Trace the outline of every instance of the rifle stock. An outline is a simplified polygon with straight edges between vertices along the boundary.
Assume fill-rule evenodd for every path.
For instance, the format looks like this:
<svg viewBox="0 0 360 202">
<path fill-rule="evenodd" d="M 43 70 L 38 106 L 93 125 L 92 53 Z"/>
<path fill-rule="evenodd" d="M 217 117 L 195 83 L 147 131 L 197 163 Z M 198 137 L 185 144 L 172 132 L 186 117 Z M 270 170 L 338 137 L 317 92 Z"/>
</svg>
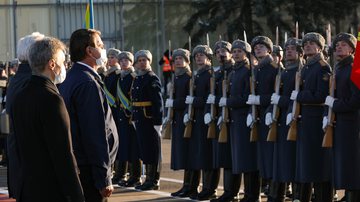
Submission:
<svg viewBox="0 0 360 202">
<path fill-rule="evenodd" d="M 277 126 L 279 114 L 279 108 L 277 104 L 273 104 L 272 121 L 273 119 L 272 125 L 271 123 L 270 128 L 268 132 L 267 141 L 271 141 L 272 142 L 276 141 L 277 137 Z M 276 77 L 275 88 L 275 92 L 278 96 L 280 91 L 281 77 L 281 68 L 279 64 L 278 69 L 279 67 L 278 73 Z"/>
<path fill-rule="evenodd" d="M 168 107 L 166 119 L 166 121 L 163 125 L 162 135 L 163 139 L 171 139 L 172 131 L 172 130 L 173 112 L 173 107 Z M 172 75 L 171 86 L 169 90 L 169 99 L 173 99 L 174 97 L 174 75 Z"/>
<path fill-rule="evenodd" d="M 299 116 L 300 112 L 300 105 L 295 99 L 292 106 L 292 120 L 290 124 L 287 136 L 287 140 L 290 141 L 296 141 L 297 137 L 297 117 Z M 299 91 L 300 87 L 301 77 L 301 68 L 299 65 L 299 69 L 296 73 L 295 80 L 295 90 L 298 91 Z"/>
<path fill-rule="evenodd" d="M 193 115 L 194 112 L 192 104 L 189 104 L 188 106 L 188 110 L 189 120 L 186 124 L 185 122 L 184 138 L 191 138 L 192 129 L 192 125 Z M 192 96 L 193 96 L 193 91 L 194 87 L 193 89 L 194 76 L 192 76 L 192 77 L 189 81 L 189 95 Z"/>
<path fill-rule="evenodd" d="M 228 118 L 228 108 L 225 106 L 223 106 L 222 109 L 222 121 L 220 125 L 220 131 L 219 135 L 218 142 L 222 143 L 226 143 L 228 140 L 228 130 L 227 126 Z M 224 78 L 222 82 L 222 95 L 225 99 L 227 96 L 227 73 L 225 70 L 224 74 Z"/>
<path fill-rule="evenodd" d="M 211 104 L 210 107 L 210 111 L 211 121 L 208 125 L 207 137 L 208 139 L 212 139 L 216 137 L 216 124 L 214 120 L 215 120 L 216 112 L 216 108 L 215 104 Z M 210 93 L 213 95 L 215 95 L 215 75 L 213 67 L 212 69 L 212 75 L 210 79 Z"/>
<path fill-rule="evenodd" d="M 325 129 L 325 133 L 323 138 L 322 147 L 327 147 L 331 148 L 333 145 L 333 124 L 335 119 L 335 115 L 332 109 L 332 107 L 329 107 L 328 110 L 328 116 L 327 114 L 328 121 L 327 125 Z M 330 83 L 331 87 L 330 88 L 330 96 L 334 97 L 335 85 L 335 73 L 331 76 Z"/>
<path fill-rule="evenodd" d="M 257 121 L 257 112 L 256 105 L 252 105 L 252 116 L 253 122 L 251 126 L 250 138 L 250 142 L 253 142 L 258 141 L 258 136 Z M 255 78 L 252 69 L 252 76 L 250 78 L 250 89 L 252 94 L 255 95 Z"/>
</svg>

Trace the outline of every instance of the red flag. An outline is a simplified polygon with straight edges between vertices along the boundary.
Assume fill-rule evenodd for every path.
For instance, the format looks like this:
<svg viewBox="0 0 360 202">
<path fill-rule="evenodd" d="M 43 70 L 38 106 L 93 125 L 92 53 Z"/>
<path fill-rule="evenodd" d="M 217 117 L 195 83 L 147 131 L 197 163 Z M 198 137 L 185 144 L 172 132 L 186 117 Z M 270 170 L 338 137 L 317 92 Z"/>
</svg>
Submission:
<svg viewBox="0 0 360 202">
<path fill-rule="evenodd" d="M 356 50 L 355 53 L 354 60 L 352 68 L 351 77 L 352 82 L 360 89 L 360 28 L 359 30 L 357 40 Z"/>
</svg>

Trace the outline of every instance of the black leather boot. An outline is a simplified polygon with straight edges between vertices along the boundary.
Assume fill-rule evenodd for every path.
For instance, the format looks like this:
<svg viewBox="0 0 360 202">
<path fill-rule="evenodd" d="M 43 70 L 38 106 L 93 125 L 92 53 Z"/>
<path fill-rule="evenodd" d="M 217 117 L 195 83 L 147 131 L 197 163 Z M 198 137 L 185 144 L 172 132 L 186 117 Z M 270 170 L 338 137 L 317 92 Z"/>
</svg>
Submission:
<svg viewBox="0 0 360 202">
<path fill-rule="evenodd" d="M 269 195 L 271 198 L 272 202 L 284 202 L 285 200 L 285 183 L 277 182 L 275 182 L 271 180 L 270 188 L 270 192 Z"/>
<path fill-rule="evenodd" d="M 184 170 L 184 172 L 183 185 L 181 189 L 175 192 L 171 193 L 171 196 L 177 197 L 178 196 L 184 192 L 185 192 L 190 189 L 191 172 L 192 171 L 186 170 Z"/>
<path fill-rule="evenodd" d="M 159 188 L 159 180 L 160 174 L 157 169 L 158 168 L 157 164 L 149 164 L 147 165 L 146 166 L 146 178 L 145 182 L 141 185 L 135 187 L 135 189 L 142 190 L 142 191 L 151 190 L 158 190 Z"/>
<path fill-rule="evenodd" d="M 298 199 L 302 202 L 309 202 L 311 200 L 312 192 L 312 187 L 311 183 L 301 183 L 297 184 L 300 186 L 299 198 Z"/>
<path fill-rule="evenodd" d="M 198 194 L 196 198 L 192 198 L 192 199 L 199 200 L 208 200 L 216 197 L 216 189 L 218 185 L 220 174 L 219 169 L 214 169 L 212 170 L 203 170 L 203 186 L 202 191 Z"/>
<path fill-rule="evenodd" d="M 259 201 L 261 181 L 260 180 L 259 173 L 258 171 L 254 171 L 252 172 L 248 172 L 244 173 L 244 192 L 245 190 L 244 198 L 239 201 L 241 202 L 257 202 Z"/>
<path fill-rule="evenodd" d="M 118 161 L 115 165 L 114 169 L 115 173 L 113 178 L 112 181 L 113 184 L 118 184 L 120 186 L 125 186 L 126 182 L 126 178 L 127 168 L 128 165 L 127 162 L 122 162 Z"/>
<path fill-rule="evenodd" d="M 130 176 L 126 183 L 125 187 L 133 187 L 137 186 L 141 184 L 140 182 L 141 172 L 141 164 L 140 160 L 135 160 L 129 164 L 130 170 Z"/>
<path fill-rule="evenodd" d="M 332 186 L 330 182 L 321 182 L 317 183 L 314 183 L 314 190 L 315 198 L 315 202 L 331 202 L 333 201 L 334 191 Z"/>
<path fill-rule="evenodd" d="M 232 172 L 231 168 L 224 168 L 223 176 L 224 188 L 224 192 L 220 197 L 216 199 L 212 199 L 211 202 L 228 202 L 233 200 L 237 195 L 240 187 L 241 175 L 237 174 L 232 174 Z"/>
</svg>

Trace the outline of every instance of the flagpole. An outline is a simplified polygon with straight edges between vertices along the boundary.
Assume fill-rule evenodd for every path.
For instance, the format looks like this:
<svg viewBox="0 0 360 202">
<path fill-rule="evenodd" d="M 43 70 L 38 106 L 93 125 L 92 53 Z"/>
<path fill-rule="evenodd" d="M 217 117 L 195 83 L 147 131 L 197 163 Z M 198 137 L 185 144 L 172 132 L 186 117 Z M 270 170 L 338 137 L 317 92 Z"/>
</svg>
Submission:
<svg viewBox="0 0 360 202">
<path fill-rule="evenodd" d="M 90 27 L 88 28 L 93 29 L 94 29 L 94 22 L 93 7 L 93 0 L 89 0 L 90 10 Z"/>
</svg>

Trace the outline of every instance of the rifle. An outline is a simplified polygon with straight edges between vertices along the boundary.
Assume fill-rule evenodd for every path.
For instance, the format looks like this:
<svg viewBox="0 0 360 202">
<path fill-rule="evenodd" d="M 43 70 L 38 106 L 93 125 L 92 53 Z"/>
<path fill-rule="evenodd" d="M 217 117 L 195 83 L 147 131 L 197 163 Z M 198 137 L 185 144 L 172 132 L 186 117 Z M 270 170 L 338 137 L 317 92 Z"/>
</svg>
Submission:
<svg viewBox="0 0 360 202">
<path fill-rule="evenodd" d="M 295 99 L 292 106 L 292 121 L 291 121 L 287 136 L 287 140 L 290 141 L 296 141 L 297 137 L 297 117 L 299 116 L 300 112 L 300 105 Z M 301 78 L 301 74 L 302 64 L 300 67 L 301 61 L 299 61 L 299 68 L 295 76 L 295 91 L 299 91 L 300 87 Z"/>
<path fill-rule="evenodd" d="M 216 114 L 216 108 L 215 104 L 211 104 L 210 107 L 210 111 L 211 121 L 208 125 L 208 127 L 207 138 L 210 139 L 215 138 L 216 134 L 216 124 L 214 120 L 215 120 Z M 212 74 L 210 80 L 210 93 L 211 95 L 215 95 L 215 72 L 213 68 L 214 67 L 211 67 L 212 71 Z"/>
<path fill-rule="evenodd" d="M 185 122 L 184 137 L 185 138 L 189 138 L 191 137 L 192 127 L 192 123 L 194 112 L 193 106 L 194 105 L 190 104 L 188 106 L 188 112 L 189 120 L 186 124 Z M 189 95 L 192 96 L 194 95 L 194 84 L 193 86 L 194 80 L 194 74 L 192 74 L 192 78 L 189 81 Z"/>
<path fill-rule="evenodd" d="M 225 106 L 223 106 L 222 109 L 222 121 L 220 124 L 220 131 L 218 141 L 220 143 L 226 143 L 228 139 L 228 133 L 227 124 L 229 120 L 228 119 L 228 108 Z M 227 71 L 224 71 L 224 78 L 222 82 L 222 97 L 226 98 L 227 96 L 227 87 L 228 89 L 227 80 Z"/>
<path fill-rule="evenodd" d="M 250 140 L 250 142 L 254 142 L 258 140 L 259 137 L 258 136 L 257 123 L 256 125 L 257 119 L 257 111 L 256 106 L 254 103 L 252 106 L 251 104 L 252 114 L 252 119 L 253 121 L 251 125 Z M 248 54 L 249 61 L 251 70 L 250 84 L 250 88 L 251 94 L 255 96 L 255 81 L 256 83 L 255 72 L 254 67 L 252 67 L 251 62 L 252 64 L 250 54 Z"/>
<path fill-rule="evenodd" d="M 272 141 L 272 142 L 276 141 L 277 135 L 277 125 L 279 114 L 279 108 L 277 104 L 273 104 L 272 121 L 272 123 L 268 132 L 267 141 Z M 281 80 L 281 70 L 280 63 L 278 63 L 278 72 L 276 76 L 275 87 L 275 92 L 278 96 L 279 95 Z"/>
<path fill-rule="evenodd" d="M 167 114 L 165 119 L 166 121 L 163 125 L 162 135 L 163 139 L 171 139 L 172 129 L 173 110 L 173 107 L 169 107 L 167 111 Z M 169 99 L 173 99 L 174 89 L 174 76 L 172 72 L 172 76 L 172 77 L 168 94 L 169 95 Z M 169 39 L 169 49 L 168 58 L 171 60 L 171 45 L 171 41 Z M 170 64 L 171 66 L 171 61 Z M 172 67 L 171 70 L 172 71 Z"/>
<path fill-rule="evenodd" d="M 328 113 L 327 117 L 328 121 L 326 126 L 325 129 L 325 133 L 323 138 L 322 147 L 332 147 L 333 145 L 333 123 L 335 119 L 335 114 L 332 109 L 332 107 L 328 107 Z M 330 79 L 330 86 L 329 93 L 331 97 L 334 97 L 335 93 L 336 82 L 336 78 L 335 69 L 334 69 L 333 73 Z M 329 51 L 330 63 L 333 64 L 333 62 L 332 51 L 330 47 L 331 43 L 331 28 L 329 23 L 326 34 L 327 32 L 327 41 L 329 49 Z"/>
</svg>

